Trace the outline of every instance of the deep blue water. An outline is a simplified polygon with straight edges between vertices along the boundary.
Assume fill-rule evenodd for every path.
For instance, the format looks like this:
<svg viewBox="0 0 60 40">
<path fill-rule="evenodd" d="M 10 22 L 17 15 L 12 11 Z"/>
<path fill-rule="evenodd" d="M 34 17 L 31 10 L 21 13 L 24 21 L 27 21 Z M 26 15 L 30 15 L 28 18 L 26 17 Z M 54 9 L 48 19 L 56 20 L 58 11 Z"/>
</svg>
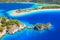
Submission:
<svg viewBox="0 0 60 40">
<path fill-rule="evenodd" d="M 9 10 L 17 9 L 21 9 L 33 7 L 34 4 L 34 6 L 38 4 L 30 3 L 26 4 L 28 3 L 0 3 L 0 9 Z"/>
<path fill-rule="evenodd" d="M 16 17 L 12 17 L 11 15 L 8 15 L 7 11 L 9 11 L 9 10 L 13 10 L 13 9 L 21 9 L 21 8 L 27 8 L 27 6 L 26 5 L 28 5 L 29 7 L 32 7 L 34 4 L 33 5 L 32 4 L 26 4 L 26 5 L 25 4 L 23 5 L 22 4 L 20 5 L 20 4 L 16 4 L 16 3 L 14 3 L 12 4 L 12 3 L 11 4 L 9 3 L 9 4 L 4 4 L 4 3 L 0 4 L 0 8 L 2 11 L 0 13 L 1 16 L 4 15 L 9 18 L 8 18 L 17 19 L 23 22 L 23 23 L 26 23 L 26 25 L 29 25 L 29 26 L 36 23 L 47 23 L 47 22 L 51 22 L 52 25 L 54 25 L 51 28 L 47 30 L 43 30 L 43 31 L 36 31 L 36 30 L 24 29 L 24 30 L 17 32 L 15 34 L 12 35 L 11 34 L 7 34 L 4 37 L 2 37 L 2 40 L 60 40 L 60 10 L 50 10 L 48 11 L 48 10 L 45 10 L 45 11 L 38 11 L 38 12 L 31 13 L 32 14 L 24 15 L 24 16 L 16 16 Z M 24 5 L 25 5 L 25 6 Z M 31 5 L 31 6 L 30 6 Z M 23 7 L 22 7 L 23 6 Z"/>
</svg>

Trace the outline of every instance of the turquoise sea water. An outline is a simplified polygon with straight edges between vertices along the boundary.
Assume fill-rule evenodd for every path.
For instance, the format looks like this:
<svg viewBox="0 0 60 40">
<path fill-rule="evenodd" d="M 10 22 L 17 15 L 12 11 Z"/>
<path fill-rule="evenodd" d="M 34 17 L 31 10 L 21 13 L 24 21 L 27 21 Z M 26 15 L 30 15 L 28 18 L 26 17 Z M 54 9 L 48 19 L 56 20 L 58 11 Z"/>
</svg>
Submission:
<svg viewBox="0 0 60 40">
<path fill-rule="evenodd" d="M 31 25 L 34 25 L 35 23 L 47 23 L 47 22 L 50 22 L 53 26 L 47 30 L 42 30 L 43 31 L 31 30 L 31 29 L 24 29 L 24 30 L 19 31 L 15 33 L 12 36 L 11 34 L 7 34 L 6 35 L 2 37 L 2 40 L 60 40 L 60 10 L 45 10 L 45 11 L 37 11 L 37 12 L 34 12 L 30 14 L 22 15 L 22 16 L 20 15 L 20 16 L 16 16 L 15 17 L 10 15 L 9 15 L 10 13 L 7 13 L 8 11 L 10 11 L 10 10 L 14 10 L 14 9 L 21 9 L 22 8 L 23 9 L 23 8 L 27 8 L 27 6 L 28 6 L 28 8 L 32 7 L 34 4 L 25 4 L 23 5 L 20 3 L 17 4 L 17 3 L 8 3 L 8 4 L 2 3 L 2 4 L 0 4 L 0 9 L 4 10 L 0 12 L 0 14 L 1 16 L 5 15 L 6 17 L 8 17 L 8 18 L 17 19 L 21 21 L 25 24 L 26 24 L 26 25 L 31 26 Z M 26 6 L 26 5 L 28 5 Z M 30 6 L 31 5 L 31 6 Z M 23 7 L 22 7 L 23 6 Z"/>
</svg>

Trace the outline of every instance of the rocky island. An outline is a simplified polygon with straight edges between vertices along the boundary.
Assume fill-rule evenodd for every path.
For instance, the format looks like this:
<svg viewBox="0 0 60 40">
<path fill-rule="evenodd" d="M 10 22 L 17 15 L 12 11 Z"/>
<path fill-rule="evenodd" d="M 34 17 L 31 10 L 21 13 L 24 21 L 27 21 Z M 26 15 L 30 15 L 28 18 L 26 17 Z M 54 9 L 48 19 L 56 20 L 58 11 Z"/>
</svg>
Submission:
<svg viewBox="0 0 60 40">
<path fill-rule="evenodd" d="M 40 30 L 49 29 L 47 28 L 51 27 L 51 23 L 47 23 L 43 24 L 38 23 L 36 24 L 35 25 L 33 29 L 36 30 Z"/>
</svg>

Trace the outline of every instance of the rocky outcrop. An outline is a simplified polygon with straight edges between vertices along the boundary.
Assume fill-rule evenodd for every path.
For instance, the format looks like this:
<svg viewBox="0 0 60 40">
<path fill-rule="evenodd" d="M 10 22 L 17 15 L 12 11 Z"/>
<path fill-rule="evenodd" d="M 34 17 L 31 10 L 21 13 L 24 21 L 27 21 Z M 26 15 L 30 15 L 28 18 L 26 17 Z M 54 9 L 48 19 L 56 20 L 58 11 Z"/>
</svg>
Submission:
<svg viewBox="0 0 60 40">
<path fill-rule="evenodd" d="M 51 25 L 50 23 L 45 23 L 47 24 L 35 24 L 34 28 L 32 29 L 37 30 L 42 30 L 47 29 L 52 26 Z"/>
</svg>

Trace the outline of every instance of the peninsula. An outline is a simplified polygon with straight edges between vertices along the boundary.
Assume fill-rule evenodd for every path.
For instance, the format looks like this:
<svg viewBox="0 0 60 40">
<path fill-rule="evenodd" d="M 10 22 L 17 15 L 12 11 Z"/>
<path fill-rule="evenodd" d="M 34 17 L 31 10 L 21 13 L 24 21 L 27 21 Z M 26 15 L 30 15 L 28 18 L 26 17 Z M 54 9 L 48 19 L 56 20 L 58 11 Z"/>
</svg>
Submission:
<svg viewBox="0 0 60 40">
<path fill-rule="evenodd" d="M 25 28 L 25 24 L 24 26 L 19 20 L 15 20 L 9 19 L 4 16 L 5 17 L 0 17 L 0 38 L 7 33 L 12 34 L 19 30 L 21 30 Z"/>
<path fill-rule="evenodd" d="M 40 30 L 49 29 L 47 28 L 51 27 L 51 24 L 50 23 L 42 24 L 39 23 L 38 25 L 38 23 L 36 24 L 32 27 L 24 25 L 21 21 L 14 19 L 8 19 L 7 17 L 3 16 L 4 17 L 0 17 L 0 38 L 7 33 L 11 34 L 15 34 L 14 33 L 21 30 L 25 28 L 37 30 L 35 29 Z"/>
<path fill-rule="evenodd" d="M 11 10 L 11 13 L 9 13 L 13 16 L 17 16 L 22 14 L 26 14 L 27 12 L 27 14 L 31 12 L 34 12 L 39 11 L 45 9 L 43 10 L 50 9 L 60 9 L 60 5 L 48 5 L 46 6 L 40 6 L 32 8 L 21 9 Z"/>
</svg>

